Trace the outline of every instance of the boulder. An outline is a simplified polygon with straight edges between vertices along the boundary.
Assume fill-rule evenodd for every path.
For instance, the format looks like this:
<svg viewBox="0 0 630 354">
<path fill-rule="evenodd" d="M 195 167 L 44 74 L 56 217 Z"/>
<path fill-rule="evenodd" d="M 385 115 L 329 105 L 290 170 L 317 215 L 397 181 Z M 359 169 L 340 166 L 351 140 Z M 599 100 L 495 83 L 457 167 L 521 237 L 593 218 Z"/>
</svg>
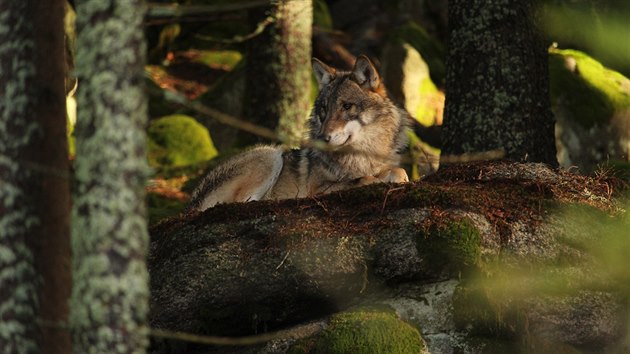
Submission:
<svg viewBox="0 0 630 354">
<path fill-rule="evenodd" d="M 615 349 L 623 342 L 628 319 L 626 304 L 630 274 L 627 270 L 628 218 L 620 201 L 609 193 L 620 188 L 618 180 L 586 177 L 549 169 L 546 165 L 499 162 L 446 166 L 422 182 L 394 185 L 380 184 L 304 199 L 228 204 L 172 218 L 152 228 L 150 254 L 148 260 L 151 284 L 151 327 L 199 334 L 240 336 L 279 330 L 288 335 L 245 350 L 226 347 L 215 348 L 154 346 L 153 353 L 326 352 L 347 345 L 348 337 L 362 345 L 381 345 L 360 336 L 383 337 L 385 342 L 396 340 L 398 334 L 436 354 L 520 351 L 575 353 Z M 365 308 L 377 308 L 376 313 L 355 314 Z M 375 322 L 363 325 L 362 316 Z"/>
<path fill-rule="evenodd" d="M 626 162 L 630 161 L 630 80 L 618 73 L 608 69 L 586 54 L 575 50 L 567 50 L 551 49 L 549 59 L 552 106 L 556 119 L 556 141 L 559 164 L 564 167 L 576 166 L 584 173 L 593 172 L 600 165 L 611 161 Z"/>
<path fill-rule="evenodd" d="M 191 117 L 183 115 L 171 115 L 151 121 L 147 131 L 148 135 L 148 162 L 151 167 L 162 168 L 179 167 L 191 165 L 210 160 L 216 156 L 217 152 L 213 144 L 207 129 Z"/>
</svg>

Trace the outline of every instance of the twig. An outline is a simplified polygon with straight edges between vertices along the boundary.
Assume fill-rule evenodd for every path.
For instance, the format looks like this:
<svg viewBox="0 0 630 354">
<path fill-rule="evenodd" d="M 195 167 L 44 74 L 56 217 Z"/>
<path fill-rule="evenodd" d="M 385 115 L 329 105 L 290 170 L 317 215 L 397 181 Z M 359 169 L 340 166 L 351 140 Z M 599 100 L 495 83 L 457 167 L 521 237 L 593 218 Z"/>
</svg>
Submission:
<svg viewBox="0 0 630 354">
<path fill-rule="evenodd" d="M 221 112 L 206 106 L 196 101 L 191 101 L 183 95 L 169 90 L 163 90 L 165 99 L 172 102 L 177 103 L 216 120 L 221 123 L 262 137 L 282 143 L 285 142 L 275 132 L 270 129 L 256 125 L 246 121 Z M 472 153 L 465 153 L 461 155 L 455 155 L 435 157 L 434 161 L 438 161 L 441 163 L 463 163 L 482 160 L 493 160 L 502 158 L 506 155 L 503 150 L 491 150 L 491 151 Z M 356 150 L 349 146 L 337 147 L 328 146 L 322 142 L 314 141 L 302 141 L 300 145 L 303 148 L 312 148 L 324 151 L 334 151 L 342 153 L 359 153 L 368 154 L 368 153 Z M 382 154 L 371 154 L 375 159 L 391 160 L 391 156 Z M 403 155 L 400 162 L 407 163 L 416 163 L 417 161 Z"/>
<path fill-rule="evenodd" d="M 196 16 L 246 10 L 265 6 L 270 4 L 270 0 L 255 0 L 247 2 L 239 2 L 214 5 L 187 5 L 171 4 L 151 3 L 147 4 L 146 18 L 151 19 L 167 18 L 191 16 Z"/>
<path fill-rule="evenodd" d="M 206 106 L 198 102 L 190 101 L 183 95 L 167 90 L 163 90 L 165 99 L 169 101 L 177 103 L 210 117 L 224 124 L 271 140 L 280 141 L 279 136 L 271 130 L 231 116 Z"/>
<path fill-rule="evenodd" d="M 251 336 L 237 337 L 205 336 L 182 332 L 178 332 L 159 329 L 149 329 L 149 335 L 156 338 L 171 339 L 209 345 L 234 346 L 247 346 L 265 343 L 273 340 L 284 339 L 298 339 L 310 336 L 321 329 L 317 324 L 309 323 L 311 324 L 300 325 L 287 329 L 274 332 Z"/>
<path fill-rule="evenodd" d="M 279 265 L 275 268 L 276 271 L 279 270 L 279 269 L 284 263 L 288 257 L 290 253 L 290 252 L 289 250 L 283 258 Z"/>
<path fill-rule="evenodd" d="M 390 188 L 387 192 L 384 199 L 381 210 L 381 214 L 383 214 L 386 204 L 388 197 L 392 192 L 399 190 L 404 189 L 403 187 L 399 187 L 397 188 Z"/>
<path fill-rule="evenodd" d="M 275 22 L 275 18 L 269 16 L 257 24 L 256 29 L 252 32 L 245 35 L 237 35 L 229 39 L 215 37 L 197 34 L 195 34 L 195 37 L 202 40 L 216 42 L 226 44 L 232 44 L 241 43 L 256 37 L 262 33 L 267 26 Z"/>
</svg>

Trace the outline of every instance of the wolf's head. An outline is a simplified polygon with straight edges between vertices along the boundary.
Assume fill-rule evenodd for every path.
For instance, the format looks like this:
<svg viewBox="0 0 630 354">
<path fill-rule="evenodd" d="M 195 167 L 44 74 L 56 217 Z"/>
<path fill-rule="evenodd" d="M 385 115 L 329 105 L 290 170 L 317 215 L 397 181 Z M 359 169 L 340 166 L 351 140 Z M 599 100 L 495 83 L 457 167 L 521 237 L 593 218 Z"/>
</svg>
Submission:
<svg viewBox="0 0 630 354">
<path fill-rule="evenodd" d="M 395 145 L 403 122 L 396 106 L 388 99 L 385 88 L 376 69 L 370 60 L 365 56 L 359 56 L 351 72 L 339 71 L 331 68 L 317 59 L 313 59 L 313 67 L 320 89 L 310 120 L 310 138 L 321 140 L 332 146 L 349 146 L 358 150 L 372 150 L 375 144 L 380 144 L 389 148 Z"/>
</svg>

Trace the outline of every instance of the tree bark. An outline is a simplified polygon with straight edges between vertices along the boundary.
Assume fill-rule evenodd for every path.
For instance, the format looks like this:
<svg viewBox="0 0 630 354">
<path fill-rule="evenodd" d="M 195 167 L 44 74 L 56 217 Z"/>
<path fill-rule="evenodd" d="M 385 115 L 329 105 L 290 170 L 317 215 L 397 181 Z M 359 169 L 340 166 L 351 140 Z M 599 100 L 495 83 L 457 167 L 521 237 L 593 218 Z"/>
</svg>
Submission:
<svg viewBox="0 0 630 354">
<path fill-rule="evenodd" d="M 484 264 L 496 262 L 502 252 L 519 255 L 525 261 L 551 262 L 570 253 L 559 248 L 554 232 L 563 228 L 542 222 L 558 202 L 593 204 L 583 189 L 598 195 L 606 195 L 607 182 L 578 178 L 567 173 L 557 174 L 541 164 L 496 163 L 445 167 L 421 183 L 400 185 L 383 184 L 334 193 L 316 198 L 221 205 L 198 214 L 190 214 L 164 222 L 153 229 L 149 265 L 151 277 L 151 326 L 159 328 L 214 335 L 241 335 L 276 329 L 329 314 L 368 299 L 373 300 L 396 293 L 397 286 L 403 284 L 424 284 L 446 279 L 460 279 Z M 614 210 L 613 203 L 602 198 L 596 208 Z"/>
<path fill-rule="evenodd" d="M 144 201 L 144 188 L 147 174 L 145 125 L 147 121 L 147 110 L 143 84 L 144 80 L 145 44 L 142 24 L 145 7 L 141 0 L 115 1 L 86 0 L 77 3 L 77 48 L 76 69 L 79 82 L 78 95 L 78 118 L 76 127 L 75 194 L 72 212 L 73 282 L 71 305 L 74 353 L 143 353 L 148 343 L 146 323 L 148 299 L 148 281 L 145 262 L 147 242 L 147 225 Z"/>
<path fill-rule="evenodd" d="M 502 2 L 470 1 L 456 0 L 449 3 L 449 16 L 450 36 L 447 60 L 446 101 L 443 131 L 443 154 L 456 154 L 503 149 L 507 158 L 518 161 L 544 162 L 552 166 L 557 166 L 554 132 L 554 122 L 550 106 L 548 76 L 547 49 L 534 24 L 534 2 L 513 0 Z"/>
<path fill-rule="evenodd" d="M 70 351 L 70 335 L 63 325 L 67 319 L 70 288 L 69 204 L 69 191 L 64 78 L 64 33 L 63 29 L 64 1 L 58 0 L 45 2 L 33 1 L 5 1 L 0 6 L 0 40 L 3 44 L 0 50 L 1 77 L 0 82 L 0 129 L 2 137 L 0 144 L 0 233 L 0 335 L 0 351 L 4 353 L 22 352 L 66 353 Z"/>
<path fill-rule="evenodd" d="M 252 21 L 257 24 L 269 15 L 273 20 L 260 35 L 249 41 L 247 61 L 247 76 L 245 100 L 245 117 L 256 124 L 276 130 L 280 137 L 294 145 L 300 142 L 305 131 L 310 107 L 311 51 L 312 16 L 312 1 L 291 0 L 287 1 L 273 1 L 269 7 L 251 11 Z M 243 136 L 244 143 L 260 141 L 259 137 L 250 137 Z"/>
</svg>

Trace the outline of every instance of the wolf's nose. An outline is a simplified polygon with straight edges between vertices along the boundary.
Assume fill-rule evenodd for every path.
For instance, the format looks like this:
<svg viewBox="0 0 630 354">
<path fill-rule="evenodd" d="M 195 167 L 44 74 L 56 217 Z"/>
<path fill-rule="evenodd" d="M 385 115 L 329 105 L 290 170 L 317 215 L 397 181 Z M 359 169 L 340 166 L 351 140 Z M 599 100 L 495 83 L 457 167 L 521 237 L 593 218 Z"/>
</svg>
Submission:
<svg viewBox="0 0 630 354">
<path fill-rule="evenodd" d="M 332 137 L 328 134 L 320 134 L 319 136 L 318 134 L 318 139 L 321 140 L 322 140 L 327 143 L 330 142 L 331 138 Z"/>
</svg>

